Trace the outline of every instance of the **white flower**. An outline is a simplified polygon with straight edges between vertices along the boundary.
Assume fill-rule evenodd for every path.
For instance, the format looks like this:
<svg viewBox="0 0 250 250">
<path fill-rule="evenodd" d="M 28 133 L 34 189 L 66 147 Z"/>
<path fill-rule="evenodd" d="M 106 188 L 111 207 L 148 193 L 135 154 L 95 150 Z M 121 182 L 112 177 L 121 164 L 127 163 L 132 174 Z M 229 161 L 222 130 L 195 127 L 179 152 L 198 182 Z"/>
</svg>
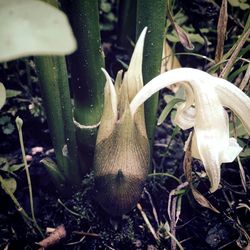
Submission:
<svg viewBox="0 0 250 250">
<path fill-rule="evenodd" d="M 231 162 L 235 159 L 242 149 L 234 138 L 230 138 L 229 131 L 229 124 L 228 115 L 224 107 L 230 108 L 239 118 L 250 135 L 250 98 L 238 88 L 226 80 L 212 76 L 207 73 L 197 69 L 187 68 L 177 68 L 169 71 L 158 76 L 153 79 L 140 90 L 130 104 L 132 117 L 136 112 L 137 108 L 156 92 L 163 88 L 175 83 L 185 81 L 183 84 L 186 91 L 186 102 L 178 107 L 175 123 L 185 130 L 194 126 L 194 136 L 191 150 L 194 157 L 201 159 L 203 163 L 211 184 L 210 192 L 217 191 L 220 180 L 220 166 L 222 163 Z"/>
</svg>

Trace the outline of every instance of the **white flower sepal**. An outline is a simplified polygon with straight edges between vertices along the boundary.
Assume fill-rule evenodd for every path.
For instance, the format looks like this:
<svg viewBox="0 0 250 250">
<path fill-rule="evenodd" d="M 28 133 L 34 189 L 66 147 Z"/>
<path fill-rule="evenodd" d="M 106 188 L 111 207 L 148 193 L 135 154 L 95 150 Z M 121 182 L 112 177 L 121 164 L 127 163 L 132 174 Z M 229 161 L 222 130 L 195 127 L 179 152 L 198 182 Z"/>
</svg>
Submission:
<svg viewBox="0 0 250 250">
<path fill-rule="evenodd" d="M 137 108 L 156 92 L 163 88 L 175 83 L 185 81 L 183 85 L 186 91 L 186 101 L 178 107 L 175 123 L 183 129 L 194 127 L 194 135 L 191 150 L 194 157 L 201 159 L 208 176 L 211 183 L 210 191 L 213 192 L 217 190 L 220 182 L 220 166 L 222 163 L 231 162 L 238 156 L 242 149 L 237 142 L 235 138 L 230 138 L 229 131 L 229 122 L 228 115 L 224 107 L 230 108 L 239 118 L 250 135 L 250 98 L 234 85 L 226 80 L 216 77 L 197 69 L 189 68 L 177 68 L 164 73 L 154 78 L 140 90 L 130 104 L 130 107 L 132 115 L 136 113 Z"/>
</svg>

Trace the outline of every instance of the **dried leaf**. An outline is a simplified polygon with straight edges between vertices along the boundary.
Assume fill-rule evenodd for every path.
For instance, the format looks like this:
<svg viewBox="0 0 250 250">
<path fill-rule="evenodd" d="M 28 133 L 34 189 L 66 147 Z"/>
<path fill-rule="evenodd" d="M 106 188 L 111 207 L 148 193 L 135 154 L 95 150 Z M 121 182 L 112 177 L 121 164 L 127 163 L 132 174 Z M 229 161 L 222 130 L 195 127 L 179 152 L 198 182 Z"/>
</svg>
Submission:
<svg viewBox="0 0 250 250">
<path fill-rule="evenodd" d="M 177 33 L 178 36 L 180 41 L 185 48 L 189 50 L 193 50 L 194 48 L 194 46 L 189 38 L 188 33 L 181 28 L 178 24 L 174 23 L 174 28 Z"/>
<path fill-rule="evenodd" d="M 233 66 L 234 62 L 235 62 L 240 51 L 244 45 L 245 43 L 248 39 L 250 35 L 250 29 L 248 29 L 239 39 L 239 41 L 237 41 L 237 45 L 234 49 L 231 56 L 226 65 L 223 69 L 219 77 L 222 78 L 226 78 L 230 71 Z"/>
<path fill-rule="evenodd" d="M 224 47 L 224 43 L 226 34 L 227 24 L 228 19 L 227 6 L 227 0 L 223 0 L 222 3 L 220 10 L 220 13 L 217 28 L 217 44 L 216 48 L 215 61 L 216 63 L 220 62 L 223 56 Z"/>
<path fill-rule="evenodd" d="M 192 186 L 194 185 L 190 185 L 191 187 L 192 193 L 196 201 L 202 206 L 208 208 L 217 213 L 221 213 L 205 198 L 205 197 Z"/>
<path fill-rule="evenodd" d="M 240 172 L 240 176 L 242 185 L 245 191 L 246 193 L 247 191 L 247 184 L 245 172 L 243 167 L 239 156 L 237 156 L 237 159 Z"/>
<path fill-rule="evenodd" d="M 48 237 L 37 243 L 37 244 L 43 248 L 46 248 L 52 246 L 56 244 L 62 239 L 66 237 L 66 231 L 64 225 L 61 225 L 56 228 L 55 229 Z"/>
<path fill-rule="evenodd" d="M 191 149 L 193 133 L 191 132 L 185 144 L 185 149 L 184 147 L 185 153 L 184 159 L 183 163 L 184 173 L 190 185 L 192 184 L 192 160 Z"/>
<path fill-rule="evenodd" d="M 194 46 L 190 40 L 187 33 L 175 22 L 171 13 L 168 9 L 167 11 L 167 15 L 169 19 L 169 21 L 170 21 L 178 36 L 180 41 L 185 48 L 189 50 L 193 50 L 194 48 Z"/>
</svg>

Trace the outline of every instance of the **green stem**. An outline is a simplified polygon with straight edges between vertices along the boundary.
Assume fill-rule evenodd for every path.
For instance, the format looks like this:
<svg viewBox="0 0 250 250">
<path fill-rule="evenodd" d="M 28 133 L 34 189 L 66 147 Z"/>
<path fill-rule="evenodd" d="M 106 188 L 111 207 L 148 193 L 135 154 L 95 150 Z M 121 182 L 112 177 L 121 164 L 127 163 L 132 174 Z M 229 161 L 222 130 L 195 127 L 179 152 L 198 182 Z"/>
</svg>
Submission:
<svg viewBox="0 0 250 250">
<path fill-rule="evenodd" d="M 100 41 L 99 20 L 98 0 L 76 0 L 72 1 L 64 1 L 65 5 L 64 6 L 68 12 L 73 30 L 78 43 L 78 49 L 73 55 L 69 57 L 69 61 L 71 70 L 72 81 L 74 100 L 74 118 L 76 122 L 77 140 L 79 152 L 81 167 L 84 174 L 88 172 L 92 163 L 96 137 L 97 128 L 102 114 L 103 102 L 103 95 L 105 79 L 101 69 L 104 65 L 103 54 Z"/>
<path fill-rule="evenodd" d="M 132 53 L 133 49 L 133 47 L 131 43 L 135 41 L 135 27 L 134 29 L 136 22 L 136 2 L 138 1 L 130 0 L 120 0 L 119 3 L 118 24 L 118 30 L 117 28 L 118 36 L 118 45 L 126 49 L 128 53 Z"/>
<path fill-rule="evenodd" d="M 164 33 L 165 26 L 166 6 L 166 0 L 137 0 L 137 21 L 136 32 L 138 37 L 144 27 L 147 26 L 148 30 L 145 41 L 144 49 L 143 68 L 143 77 L 144 83 L 148 82 L 160 73 L 160 69 L 162 56 Z M 154 139 L 154 134 L 156 122 L 156 115 L 158 103 L 158 94 L 154 94 L 145 104 L 145 112 L 146 122 L 148 137 L 150 141 L 151 146 Z"/>
<path fill-rule="evenodd" d="M 21 148 L 22 155 L 23 161 L 25 168 L 27 178 L 29 193 L 30 203 L 32 218 L 35 223 L 36 223 L 35 214 L 34 212 L 33 197 L 32 187 L 30 175 L 26 158 L 25 150 L 24 146 L 22 130 L 22 126 L 23 122 L 21 118 L 17 117 L 16 119 L 16 123 L 18 130 L 19 140 Z"/>
<path fill-rule="evenodd" d="M 72 108 L 68 82 L 68 77 L 65 59 L 64 57 L 52 56 L 45 56 L 43 57 L 36 57 L 35 59 L 41 84 L 41 90 L 48 123 L 56 156 L 58 166 L 59 170 L 66 179 L 67 182 L 72 185 L 79 185 L 81 178 L 78 162 L 76 138 L 72 114 Z M 56 183 L 61 185 L 66 183 Z"/>
</svg>

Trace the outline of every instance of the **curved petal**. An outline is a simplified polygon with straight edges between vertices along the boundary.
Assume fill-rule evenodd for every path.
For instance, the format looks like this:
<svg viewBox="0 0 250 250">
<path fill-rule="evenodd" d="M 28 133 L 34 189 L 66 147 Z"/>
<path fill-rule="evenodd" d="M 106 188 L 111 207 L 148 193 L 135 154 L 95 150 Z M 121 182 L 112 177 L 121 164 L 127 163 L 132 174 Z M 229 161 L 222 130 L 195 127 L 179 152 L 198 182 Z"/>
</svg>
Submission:
<svg viewBox="0 0 250 250">
<path fill-rule="evenodd" d="M 215 90 L 214 85 L 211 81 L 210 79 L 200 79 L 191 83 L 194 91 L 196 113 L 194 130 L 195 130 L 198 151 L 207 173 L 211 183 L 211 192 L 217 190 L 220 180 L 220 165 L 221 163 L 220 158 L 224 151 L 228 147 L 229 141 L 229 133 L 228 129 L 227 120 L 224 112 L 225 112 L 221 104 L 218 96 Z"/>
<path fill-rule="evenodd" d="M 174 119 L 174 121 L 181 129 L 185 130 L 190 128 L 194 126 L 195 114 L 196 114 L 195 109 L 190 105 L 193 105 L 194 101 L 194 97 L 192 88 L 186 83 L 184 83 L 186 99 L 186 101 L 180 105 L 179 106 L 177 109 L 176 115 Z"/>
<path fill-rule="evenodd" d="M 180 84 L 184 84 L 182 83 L 186 81 L 191 81 L 194 79 L 202 78 L 205 79 L 211 77 L 209 74 L 200 70 L 191 68 L 177 68 L 179 69 L 174 69 L 166 72 L 154 78 L 143 87 L 136 95 L 131 102 L 130 105 L 132 115 L 134 115 L 139 106 L 142 104 L 149 98 L 154 94 L 163 88 L 167 87 L 175 83 L 180 82 Z"/>
<path fill-rule="evenodd" d="M 226 163 L 234 161 L 237 156 L 239 155 L 243 148 L 239 146 L 236 139 L 234 138 L 229 138 L 229 143 L 227 149 L 225 149 L 221 156 L 221 162 Z"/>
<path fill-rule="evenodd" d="M 211 183 L 211 192 L 214 192 L 218 188 L 220 180 L 220 166 L 222 162 L 228 162 L 233 160 L 240 151 L 240 148 L 236 141 L 229 137 L 228 118 L 222 105 L 229 107 L 239 116 L 249 133 L 250 133 L 250 124 L 249 120 L 250 108 L 250 98 L 248 97 L 241 91 L 227 81 L 210 75 L 200 70 L 188 68 L 180 68 L 171 70 L 156 77 L 143 87 L 130 103 L 131 113 L 134 115 L 138 107 L 156 92 L 165 87 L 177 82 L 188 81 L 191 89 L 194 96 L 196 113 L 194 123 L 194 128 L 196 136 L 196 155 L 200 157 L 203 163 Z M 191 99 L 188 99 L 184 107 L 183 105 L 179 111 L 184 118 L 183 111 L 190 108 Z M 186 127 L 192 125 L 187 123 Z M 187 98 L 190 98 L 190 93 Z"/>
<path fill-rule="evenodd" d="M 216 91 L 217 91 L 222 104 L 222 105 L 227 107 L 231 109 L 239 118 L 249 134 L 250 134 L 250 98 L 242 91 L 234 85 L 231 83 L 225 80 L 220 78 L 216 83 Z"/>
</svg>

